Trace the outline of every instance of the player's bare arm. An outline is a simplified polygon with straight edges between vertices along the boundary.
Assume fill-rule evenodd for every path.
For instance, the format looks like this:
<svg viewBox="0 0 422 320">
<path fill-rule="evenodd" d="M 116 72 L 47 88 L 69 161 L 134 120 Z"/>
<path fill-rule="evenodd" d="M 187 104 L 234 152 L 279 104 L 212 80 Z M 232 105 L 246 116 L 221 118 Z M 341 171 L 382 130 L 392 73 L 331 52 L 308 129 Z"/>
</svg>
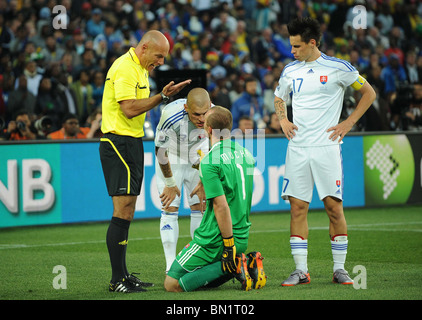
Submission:
<svg viewBox="0 0 422 320">
<path fill-rule="evenodd" d="M 286 102 L 284 101 L 280 98 L 276 96 L 275 95 L 274 104 L 275 110 L 280 122 L 281 127 L 285 136 L 289 140 L 295 136 L 296 135 L 295 130 L 298 130 L 297 126 L 288 120 Z"/>
<path fill-rule="evenodd" d="M 368 82 L 365 82 L 363 86 L 358 90 L 362 95 L 361 99 L 360 99 L 358 104 L 355 109 L 348 118 L 341 122 L 337 125 L 328 129 L 327 128 L 327 132 L 333 131 L 328 138 L 334 141 L 339 138 L 338 142 L 341 142 L 346 134 L 350 131 L 355 124 L 363 115 L 369 108 L 372 104 L 376 97 L 376 93 L 372 87 Z"/>
<path fill-rule="evenodd" d="M 205 211 L 206 207 L 206 196 L 205 192 L 204 187 L 201 180 L 200 180 L 196 187 L 193 190 L 190 195 L 191 199 L 194 195 L 197 195 L 199 199 L 201 207 L 200 210 L 202 214 Z"/>
<path fill-rule="evenodd" d="M 166 181 L 166 185 L 163 190 L 162 194 L 160 196 L 161 201 L 164 209 L 168 210 L 170 205 L 176 197 L 182 195 L 179 189 L 175 183 L 172 172 L 170 163 L 168 157 L 167 151 L 165 148 L 155 147 L 155 151 L 161 171 L 163 174 Z"/>
<path fill-rule="evenodd" d="M 148 111 L 152 109 L 156 106 L 162 102 L 162 97 L 160 93 L 145 99 L 134 99 L 119 101 L 122 110 L 126 117 L 130 119 Z M 165 86 L 162 91 L 163 94 L 168 97 L 172 96 L 178 93 L 187 85 L 191 83 L 190 79 L 184 81 L 174 85 L 174 81 L 172 81 Z"/>
</svg>

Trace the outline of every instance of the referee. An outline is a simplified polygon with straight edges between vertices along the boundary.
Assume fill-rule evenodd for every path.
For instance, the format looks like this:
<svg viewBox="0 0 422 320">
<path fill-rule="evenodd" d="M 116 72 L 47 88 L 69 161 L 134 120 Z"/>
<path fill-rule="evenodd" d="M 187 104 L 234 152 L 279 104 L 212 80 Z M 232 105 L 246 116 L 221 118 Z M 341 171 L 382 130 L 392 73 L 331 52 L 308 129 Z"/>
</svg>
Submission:
<svg viewBox="0 0 422 320">
<path fill-rule="evenodd" d="M 102 104 L 102 122 L 101 129 L 104 135 L 101 139 L 99 150 L 102 167 L 108 192 L 113 202 L 113 215 L 106 236 L 106 241 L 111 263 L 112 275 L 108 291 L 115 292 L 138 292 L 145 291 L 144 287 L 152 286 L 154 284 L 143 282 L 128 272 L 126 266 L 126 251 L 129 227 L 134 215 L 136 200 L 140 193 L 144 168 L 144 155 L 142 138 L 144 134 L 143 128 L 146 112 L 163 102 L 167 102 L 169 97 L 176 94 L 192 81 L 188 80 L 176 84 L 172 81 L 163 88 L 162 92 L 150 97 L 149 74 L 155 67 L 163 65 L 170 48 L 168 40 L 161 32 L 154 30 L 146 33 L 135 48 L 131 48 L 114 62 L 107 73 Z"/>
</svg>

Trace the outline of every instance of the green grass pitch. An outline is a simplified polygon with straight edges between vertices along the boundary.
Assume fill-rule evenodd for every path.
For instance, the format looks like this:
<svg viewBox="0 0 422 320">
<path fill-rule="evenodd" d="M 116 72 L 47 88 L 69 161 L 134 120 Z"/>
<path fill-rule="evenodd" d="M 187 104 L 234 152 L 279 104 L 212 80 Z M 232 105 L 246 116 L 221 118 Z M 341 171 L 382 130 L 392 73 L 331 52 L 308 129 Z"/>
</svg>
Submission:
<svg viewBox="0 0 422 320">
<path fill-rule="evenodd" d="M 312 283 L 295 287 L 281 287 L 280 283 L 294 270 L 289 243 L 289 213 L 255 213 L 251 215 L 252 225 L 248 251 L 260 250 L 264 258 L 264 268 L 268 277 L 266 286 L 262 289 L 243 292 L 239 290 L 239 283 L 230 281 L 217 288 L 185 293 L 166 293 L 163 287 L 165 262 L 159 234 L 159 220 L 138 220 L 133 222 L 130 229 L 127 257 L 129 272 L 141 272 L 140 278 L 155 283 L 154 287 L 143 293 L 131 294 L 108 293 L 108 284 L 111 274 L 110 264 L 105 242 L 105 237 L 108 223 L 97 223 L 4 229 L 0 229 L 0 300 L 165 300 L 172 305 L 177 300 L 329 300 L 420 300 L 422 296 L 422 206 L 404 206 L 398 207 L 367 209 L 345 209 L 346 217 L 349 227 L 349 244 L 346 267 L 352 278 L 359 277 L 359 287 L 332 284 L 332 259 L 328 231 L 328 219 L 324 211 L 310 211 L 308 218 L 310 231 L 308 263 Z M 180 217 L 179 250 L 189 241 L 189 218 Z M 366 271 L 366 288 L 364 288 L 363 271 Z M 55 266 L 64 266 L 60 271 L 55 270 Z"/>
</svg>

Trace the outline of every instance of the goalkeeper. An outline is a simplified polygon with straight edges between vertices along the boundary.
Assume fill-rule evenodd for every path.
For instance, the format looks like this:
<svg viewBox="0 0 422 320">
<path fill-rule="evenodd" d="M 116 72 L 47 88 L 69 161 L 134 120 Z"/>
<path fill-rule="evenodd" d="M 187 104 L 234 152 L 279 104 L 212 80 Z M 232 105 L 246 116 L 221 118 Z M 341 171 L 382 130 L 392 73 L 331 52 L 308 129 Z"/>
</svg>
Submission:
<svg viewBox="0 0 422 320">
<path fill-rule="evenodd" d="M 261 288 L 266 284 L 266 278 L 262 263 L 262 257 L 260 252 L 252 252 L 246 255 L 244 253 L 248 246 L 248 241 L 250 225 L 249 217 L 252 199 L 254 160 L 250 152 L 235 142 L 231 141 L 232 116 L 229 110 L 219 106 L 215 106 L 206 113 L 204 128 L 210 140 L 211 146 L 210 151 L 200 163 L 200 178 L 203 183 L 196 188 L 203 187 L 207 198 L 207 206 L 200 225 L 195 231 L 193 240 L 184 247 L 176 257 L 165 279 L 164 286 L 167 291 L 175 292 L 190 291 L 206 286 L 210 287 L 219 285 L 234 277 L 241 282 L 241 288 L 247 291 L 253 288 Z"/>
</svg>

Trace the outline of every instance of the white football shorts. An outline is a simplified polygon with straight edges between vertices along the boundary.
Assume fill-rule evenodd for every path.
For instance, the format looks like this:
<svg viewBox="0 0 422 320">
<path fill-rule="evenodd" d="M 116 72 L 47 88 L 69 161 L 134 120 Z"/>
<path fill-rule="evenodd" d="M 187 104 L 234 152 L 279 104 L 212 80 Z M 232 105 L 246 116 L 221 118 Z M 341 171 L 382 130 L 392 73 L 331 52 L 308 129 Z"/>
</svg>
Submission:
<svg viewBox="0 0 422 320">
<path fill-rule="evenodd" d="M 286 165 L 281 197 L 285 200 L 290 196 L 310 203 L 312 199 L 314 183 L 321 201 L 326 197 L 331 196 L 343 200 L 343 182 L 344 178 L 343 171 L 343 164 L 340 145 L 332 145 L 330 146 L 306 147 L 296 147 L 288 146 L 286 157 Z"/>
<path fill-rule="evenodd" d="M 184 188 L 184 192 L 187 197 L 188 202 L 189 206 L 199 203 L 199 199 L 197 195 L 195 195 L 191 198 L 189 195 L 198 184 L 200 179 L 199 176 L 199 170 L 192 167 L 192 163 L 182 163 L 184 164 L 177 163 L 171 164 L 171 169 L 177 185 L 179 189 L 183 195 L 182 185 Z M 156 160 L 156 176 L 157 188 L 160 195 L 163 192 L 165 185 L 164 177 L 159 166 L 157 159 Z M 181 201 L 181 197 L 176 196 L 170 206 L 179 208 Z"/>
</svg>

